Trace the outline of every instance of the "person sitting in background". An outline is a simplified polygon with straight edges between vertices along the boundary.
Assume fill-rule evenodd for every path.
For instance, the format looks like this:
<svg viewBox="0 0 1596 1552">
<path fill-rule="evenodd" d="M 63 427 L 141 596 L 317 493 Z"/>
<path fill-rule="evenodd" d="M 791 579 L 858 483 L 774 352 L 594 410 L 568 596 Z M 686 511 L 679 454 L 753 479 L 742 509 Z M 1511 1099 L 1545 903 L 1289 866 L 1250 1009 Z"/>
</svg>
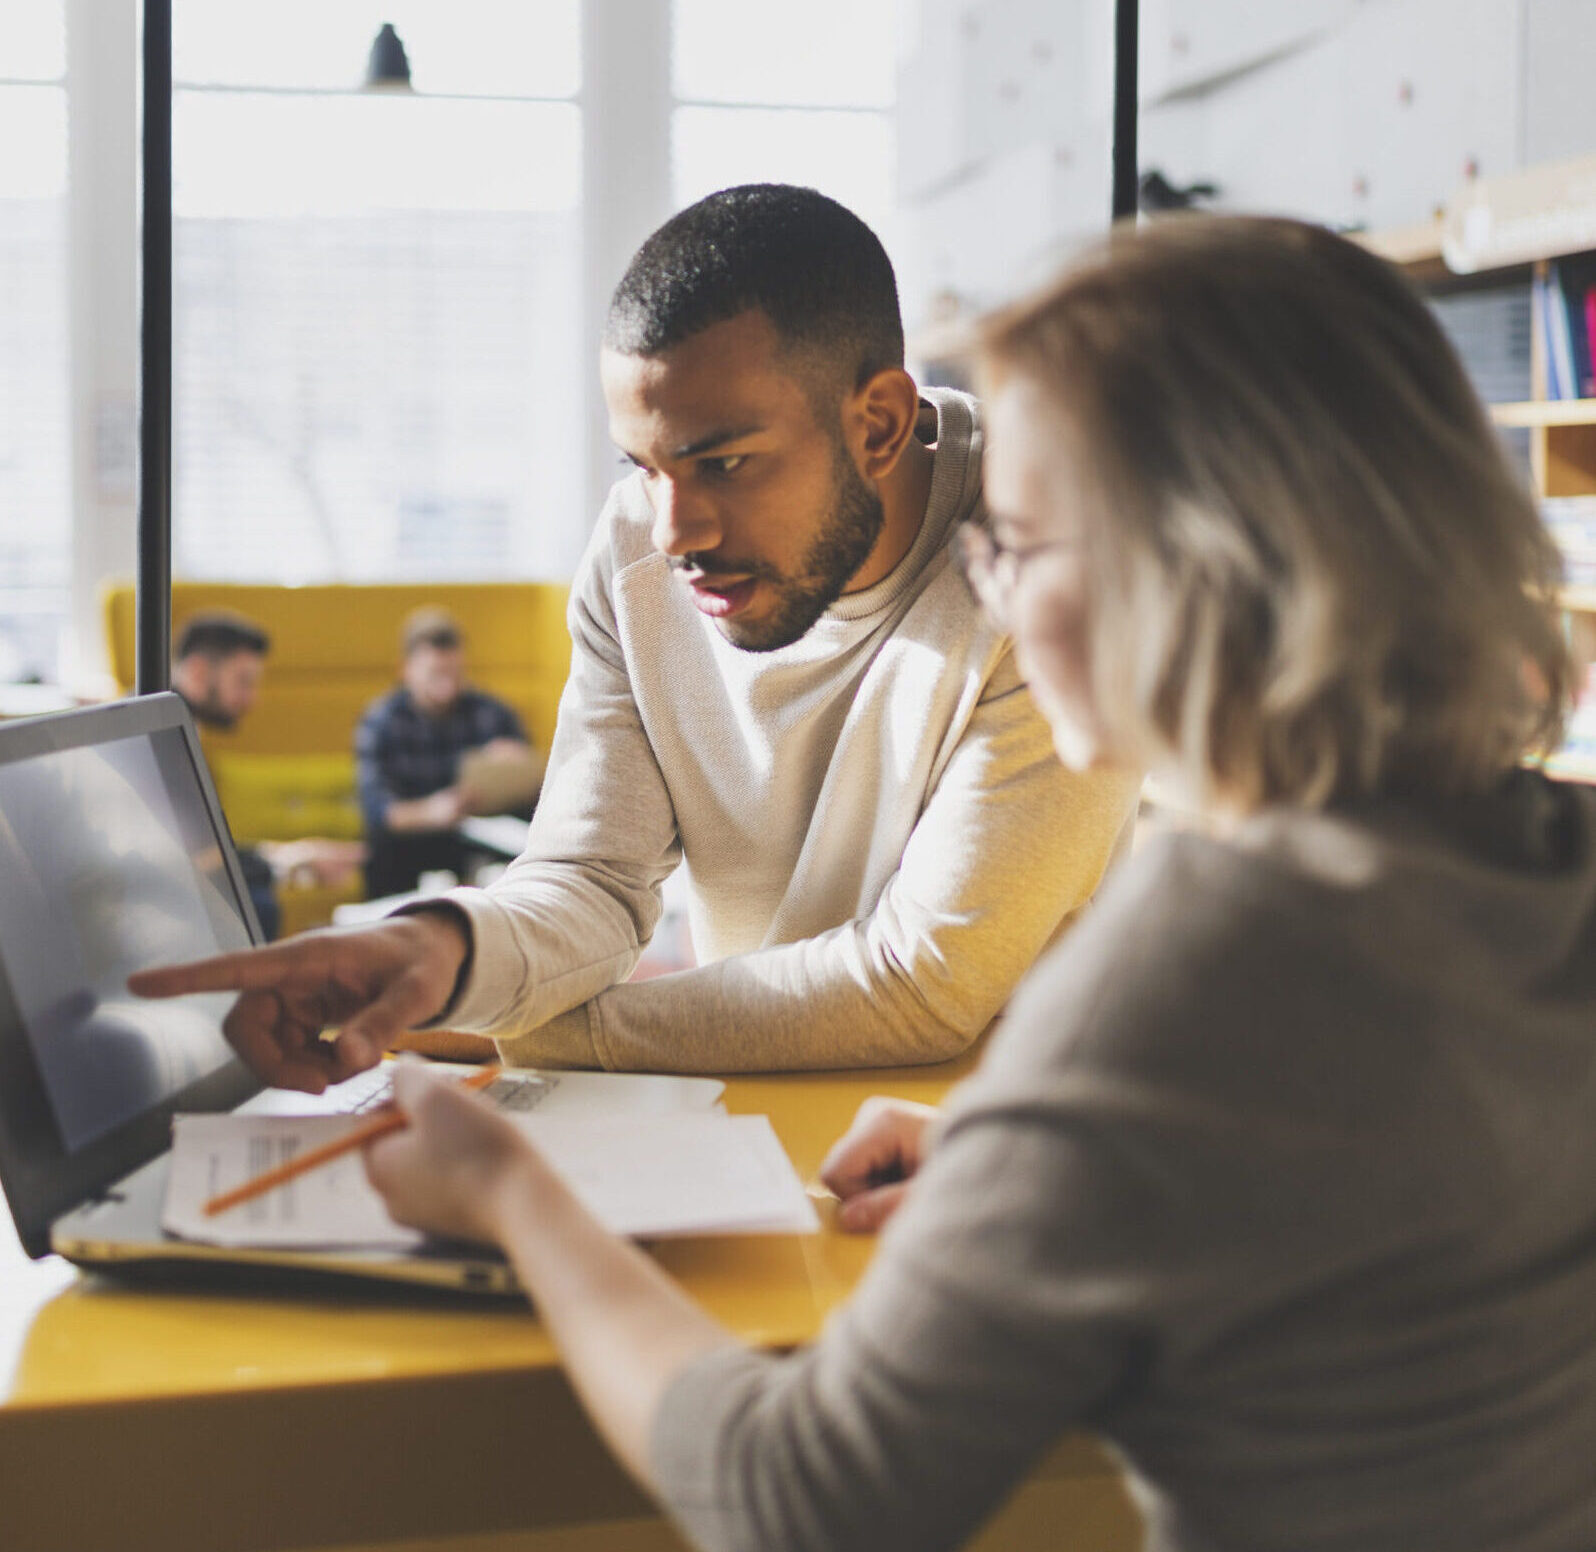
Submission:
<svg viewBox="0 0 1596 1552">
<path fill-rule="evenodd" d="M 409 615 L 402 628 L 400 684 L 365 711 L 356 733 L 357 782 L 368 844 L 366 892 L 375 898 L 414 890 L 423 872 L 445 870 L 466 881 L 471 851 L 457 827 L 470 814 L 530 811 L 543 769 L 513 708 L 467 683 L 463 633 L 454 618 L 443 608 L 429 605 Z"/>
<path fill-rule="evenodd" d="M 176 639 L 171 677 L 172 687 L 185 701 L 196 723 L 221 731 L 232 731 L 256 702 L 270 646 L 269 634 L 251 621 L 227 610 L 190 615 L 181 628 Z"/>
<path fill-rule="evenodd" d="M 504 1246 L 610 1445 L 701 1548 L 928 1552 L 961 1544 L 1065 1428 L 1087 1426 L 1111 1441 L 1129 1472 L 1153 1551 L 1577 1552 L 1596 1541 L 1596 792 L 1520 765 L 1556 745 L 1572 675 L 1555 612 L 1556 552 L 1437 323 L 1394 269 L 1351 243 L 1301 223 L 1201 217 L 1132 229 L 984 330 L 991 527 L 968 546 L 971 584 L 1007 628 L 1065 762 L 1143 765 L 1207 815 L 1203 828 L 1153 833 L 1016 997 L 980 1068 L 934 1121 L 924 1108 L 873 1104 L 823 1167 L 847 1227 L 891 1220 L 860 1287 L 810 1350 L 775 1357 L 740 1347 L 639 1248 L 604 1233 L 521 1132 L 476 1099 L 402 1068 L 395 1094 L 410 1126 L 368 1150 L 368 1172 L 399 1222 Z"/>
<path fill-rule="evenodd" d="M 256 702 L 270 648 L 269 634 L 255 623 L 231 611 L 217 610 L 189 616 L 177 634 L 171 677 L 172 688 L 182 697 L 196 723 L 221 732 L 232 732 Z M 284 841 L 263 841 L 237 848 L 242 872 L 265 939 L 275 939 L 280 923 L 278 884 L 289 880 L 335 885 L 350 877 L 364 858 L 364 849 L 359 843 L 315 837 Z"/>
</svg>

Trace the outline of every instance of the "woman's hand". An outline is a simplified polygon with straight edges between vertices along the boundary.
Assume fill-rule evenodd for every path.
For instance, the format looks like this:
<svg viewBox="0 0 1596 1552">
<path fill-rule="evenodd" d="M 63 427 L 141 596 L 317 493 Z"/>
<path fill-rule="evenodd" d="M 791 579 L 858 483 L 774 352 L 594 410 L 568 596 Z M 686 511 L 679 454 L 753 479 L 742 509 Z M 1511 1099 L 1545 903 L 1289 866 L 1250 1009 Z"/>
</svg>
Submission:
<svg viewBox="0 0 1596 1552">
<path fill-rule="evenodd" d="M 872 1232 L 879 1228 L 899 1205 L 923 1159 L 926 1127 L 937 1115 L 936 1107 L 874 1095 L 863 1103 L 847 1133 L 831 1149 L 819 1170 L 822 1181 L 838 1198 L 837 1225 L 850 1232 Z"/>
<path fill-rule="evenodd" d="M 394 1076 L 394 1099 L 410 1125 L 367 1147 L 366 1172 L 396 1220 L 435 1233 L 501 1245 L 566 1360 L 578 1394 L 619 1458 L 646 1489 L 653 1485 L 650 1439 L 661 1397 L 682 1369 L 702 1354 L 733 1342 L 732 1335 L 702 1312 L 649 1256 L 603 1229 L 518 1130 L 480 1097 L 430 1075 L 420 1063 L 401 1063 Z"/>
<path fill-rule="evenodd" d="M 395 1065 L 393 1099 L 410 1124 L 366 1146 L 365 1172 L 395 1221 L 433 1233 L 485 1243 L 504 1243 L 505 1209 L 513 1192 L 528 1189 L 530 1175 L 545 1168 L 522 1133 L 481 1098 L 427 1072 L 423 1063 L 411 1061 Z"/>
</svg>

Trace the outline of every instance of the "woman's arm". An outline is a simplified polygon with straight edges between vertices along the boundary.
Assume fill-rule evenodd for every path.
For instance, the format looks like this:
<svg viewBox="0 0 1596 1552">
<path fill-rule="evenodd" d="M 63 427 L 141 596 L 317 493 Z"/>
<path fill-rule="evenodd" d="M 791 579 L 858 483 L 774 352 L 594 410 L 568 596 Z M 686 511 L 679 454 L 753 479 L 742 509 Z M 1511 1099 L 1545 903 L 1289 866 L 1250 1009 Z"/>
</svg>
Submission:
<svg viewBox="0 0 1596 1552">
<path fill-rule="evenodd" d="M 601 1227 L 513 1126 L 467 1095 L 402 1064 L 395 1074 L 395 1098 L 413 1124 L 368 1150 L 367 1172 L 397 1218 L 416 1227 L 502 1245 L 561 1351 L 578 1394 L 613 1451 L 644 1488 L 655 1489 L 649 1459 L 650 1431 L 660 1398 L 672 1380 L 694 1359 L 713 1348 L 734 1345 L 733 1336 L 699 1309 L 646 1254 Z"/>
<path fill-rule="evenodd" d="M 532 1156 L 522 1162 L 518 1183 L 507 1182 L 505 1205 L 500 1213 L 501 1241 L 561 1351 L 576 1390 L 607 1443 L 641 1485 L 657 1493 L 650 1457 L 650 1437 L 661 1397 L 678 1374 L 705 1352 L 735 1344 L 732 1335 L 707 1315 L 643 1251 L 605 1231 L 541 1161 Z"/>
<path fill-rule="evenodd" d="M 924 1170 L 939 1177 L 911 1193 L 859 1290 L 814 1347 L 783 1359 L 748 1349 L 700 1311 L 645 1255 L 599 1228 L 511 1125 L 474 1098 L 401 1071 L 395 1091 L 413 1126 L 371 1148 L 367 1170 L 401 1222 L 503 1244 L 565 1358 L 575 1388 L 611 1449 L 699 1545 L 714 1552 L 933 1552 L 960 1544 L 1067 1422 L 1080 1419 L 1116 1385 L 1125 1367 L 1124 1343 L 1113 1308 L 1067 1314 L 1052 1275 L 1073 1255 L 1070 1235 L 1055 1236 L 1059 1158 L 1055 1138 L 1030 1126 L 987 1126 L 942 1138 Z"/>
</svg>

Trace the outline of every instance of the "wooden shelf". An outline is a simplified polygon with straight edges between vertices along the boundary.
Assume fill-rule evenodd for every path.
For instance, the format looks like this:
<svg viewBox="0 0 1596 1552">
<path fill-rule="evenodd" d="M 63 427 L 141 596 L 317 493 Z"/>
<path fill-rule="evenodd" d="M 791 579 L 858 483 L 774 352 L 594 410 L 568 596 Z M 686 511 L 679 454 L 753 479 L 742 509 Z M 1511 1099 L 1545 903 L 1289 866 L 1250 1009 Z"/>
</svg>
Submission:
<svg viewBox="0 0 1596 1552">
<path fill-rule="evenodd" d="M 1568 254 L 1596 249 L 1596 154 L 1557 163 L 1539 165 L 1488 178 L 1469 179 L 1456 190 L 1437 219 L 1355 235 L 1357 241 L 1406 270 L 1421 285 L 1433 285 L 1438 278 L 1473 276 L 1511 269 Z"/>
<path fill-rule="evenodd" d="M 1442 263 L 1443 221 L 1439 218 L 1406 226 L 1352 234 L 1354 239 L 1373 252 L 1393 263 L 1404 266 Z"/>
<path fill-rule="evenodd" d="M 1443 220 L 1441 246 L 1446 267 L 1454 273 L 1469 274 L 1495 270 L 1596 248 L 1596 156 L 1588 155 L 1557 163 L 1540 165 L 1466 182 L 1448 203 Z"/>
<path fill-rule="evenodd" d="M 1489 408 L 1492 420 L 1499 426 L 1525 428 L 1596 425 L 1596 399 L 1511 402 L 1491 404 Z"/>
<path fill-rule="evenodd" d="M 1414 283 L 1424 287 L 1440 285 L 1451 277 L 1442 254 L 1443 221 L 1439 216 L 1432 220 L 1401 227 L 1348 234 L 1353 240 L 1403 270 Z"/>
</svg>

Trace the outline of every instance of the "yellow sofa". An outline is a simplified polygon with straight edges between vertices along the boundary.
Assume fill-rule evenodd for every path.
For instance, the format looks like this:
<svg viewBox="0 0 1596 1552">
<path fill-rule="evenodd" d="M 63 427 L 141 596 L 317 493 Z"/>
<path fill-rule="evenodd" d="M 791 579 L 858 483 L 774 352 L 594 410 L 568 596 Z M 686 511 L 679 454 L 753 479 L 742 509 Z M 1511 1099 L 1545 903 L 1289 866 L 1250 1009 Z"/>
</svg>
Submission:
<svg viewBox="0 0 1596 1552">
<path fill-rule="evenodd" d="M 231 733 L 202 728 L 201 737 L 224 810 L 236 838 L 243 843 L 308 836 L 357 837 L 361 831 L 352 749 L 354 730 L 364 708 L 396 682 L 401 622 L 420 604 L 440 604 L 455 614 L 465 630 L 471 681 L 515 707 L 538 748 L 547 752 L 570 662 L 565 585 L 547 583 L 364 584 L 301 586 L 173 582 L 174 639 L 190 615 L 217 609 L 233 610 L 262 626 L 272 641 L 258 703 Z M 112 674 L 123 693 L 131 693 L 135 675 L 135 594 L 131 583 L 113 583 L 102 591 L 103 616 Z M 284 933 L 328 920 L 333 906 L 359 892 L 293 887 L 282 891 Z"/>
</svg>

